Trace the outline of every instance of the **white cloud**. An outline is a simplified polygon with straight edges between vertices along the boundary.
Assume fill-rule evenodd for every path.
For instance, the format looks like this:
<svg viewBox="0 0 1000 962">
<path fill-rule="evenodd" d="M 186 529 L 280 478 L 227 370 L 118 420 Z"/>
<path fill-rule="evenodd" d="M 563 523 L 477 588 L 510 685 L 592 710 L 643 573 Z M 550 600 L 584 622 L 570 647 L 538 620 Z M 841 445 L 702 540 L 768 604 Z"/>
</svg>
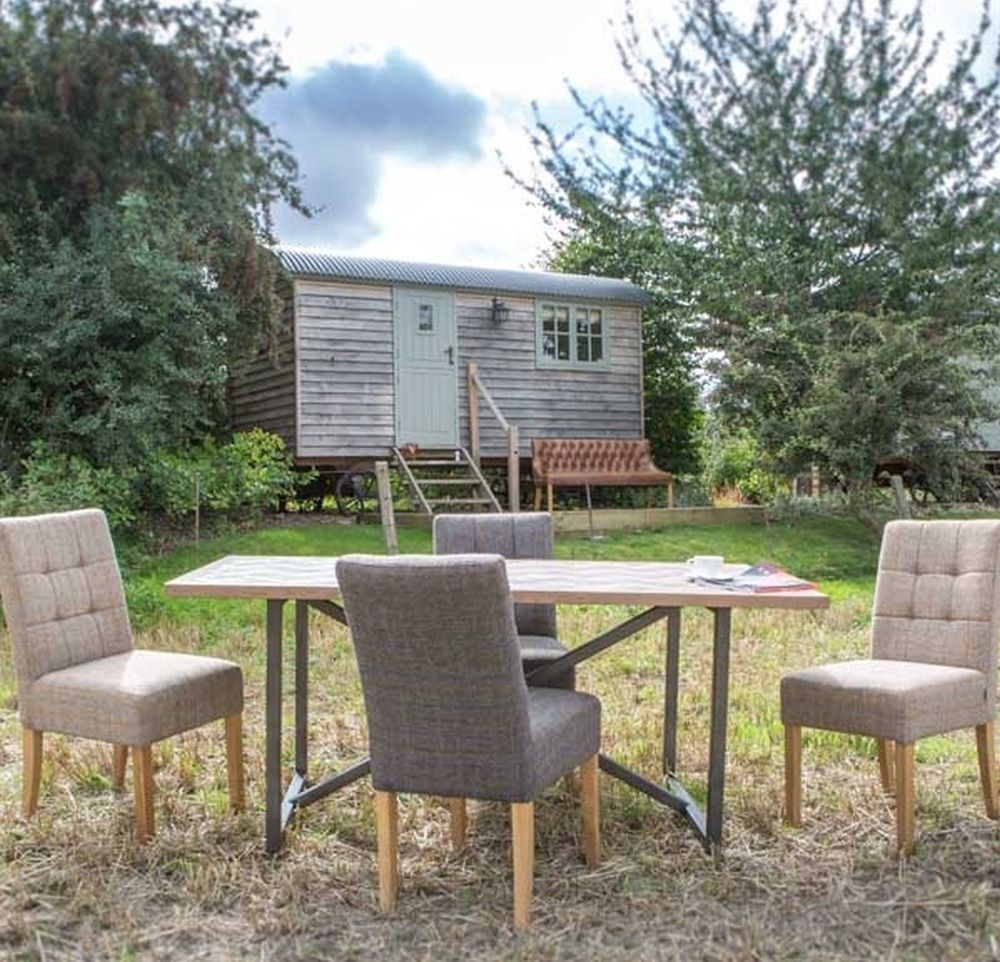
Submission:
<svg viewBox="0 0 1000 962">
<path fill-rule="evenodd" d="M 279 223 L 281 240 L 393 258 L 498 266 L 535 266 L 546 244 L 541 216 L 523 190 L 507 179 L 495 154 L 498 149 L 517 172 L 527 172 L 533 162 L 526 129 L 532 127 L 531 101 L 539 101 L 547 118 L 572 115 L 567 78 L 587 96 L 603 95 L 614 104 L 635 93 L 619 62 L 614 42 L 625 10 L 624 0 L 506 0 L 498 5 L 466 0 L 258 0 L 262 30 L 277 42 L 296 79 L 311 77 L 335 63 L 383 65 L 392 54 L 422 66 L 435 83 L 485 103 L 487 117 L 479 135 L 479 157 L 443 150 L 409 158 L 391 145 L 375 150 L 370 142 L 358 142 L 354 179 L 339 196 L 344 223 L 337 222 L 335 209 L 306 226 L 283 217 Z M 950 37 L 966 36 L 978 21 L 981 0 L 926 0 L 925 19 L 930 34 L 942 29 Z M 327 187 L 337 176 L 337 164 L 329 159 L 332 142 L 319 131 L 315 142 L 301 148 L 307 200 L 323 204 L 324 199 L 309 197 L 310 183 Z M 633 7 L 642 24 L 654 10 L 659 22 L 674 15 L 675 6 L 658 0 L 634 0 Z M 803 5 L 819 12 L 826 0 L 804 0 Z M 350 151 L 350 143 L 341 139 L 335 148 Z M 338 163 L 346 171 L 349 157 L 343 154 Z M 898 0 L 900 10 L 909 8 L 909 0 Z M 734 8 L 742 8 L 745 0 L 733 0 Z"/>
</svg>

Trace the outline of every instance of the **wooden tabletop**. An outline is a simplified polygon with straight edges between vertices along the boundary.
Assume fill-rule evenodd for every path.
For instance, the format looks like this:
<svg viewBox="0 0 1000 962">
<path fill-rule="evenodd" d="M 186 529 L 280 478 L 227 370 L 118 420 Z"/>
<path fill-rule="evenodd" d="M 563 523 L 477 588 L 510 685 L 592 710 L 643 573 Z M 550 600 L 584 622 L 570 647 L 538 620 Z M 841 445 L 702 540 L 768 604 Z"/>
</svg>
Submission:
<svg viewBox="0 0 1000 962">
<path fill-rule="evenodd" d="M 512 597 L 517 601 L 565 604 L 631 604 L 651 606 L 696 606 L 728 608 L 816 609 L 828 608 L 829 598 L 821 592 L 813 589 L 754 593 L 692 583 L 684 563 L 625 561 L 518 560 L 506 561 Z M 170 596 L 260 599 L 332 600 L 340 597 L 335 570 L 336 556 L 258 556 L 230 555 L 166 582 L 165 591 Z M 746 565 L 727 565 L 727 573 L 736 574 Z"/>
</svg>

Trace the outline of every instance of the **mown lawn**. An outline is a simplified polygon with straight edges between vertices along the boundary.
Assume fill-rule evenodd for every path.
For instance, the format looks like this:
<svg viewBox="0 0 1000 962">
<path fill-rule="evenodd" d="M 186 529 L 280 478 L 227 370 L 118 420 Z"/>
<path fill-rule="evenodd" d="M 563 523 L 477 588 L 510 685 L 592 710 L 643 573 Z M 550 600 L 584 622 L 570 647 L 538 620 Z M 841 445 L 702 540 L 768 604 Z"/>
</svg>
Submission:
<svg viewBox="0 0 1000 962">
<path fill-rule="evenodd" d="M 918 747 L 918 852 L 907 864 L 893 858 L 893 810 L 879 788 L 873 747 L 864 740 L 807 732 L 805 751 L 805 827 L 791 832 L 780 823 L 782 780 L 778 679 L 789 668 L 864 652 L 878 540 L 853 520 L 812 517 L 794 523 L 727 527 L 690 527 L 557 541 L 558 556 L 682 560 L 695 553 L 721 553 L 734 562 L 769 558 L 817 581 L 833 600 L 826 613 L 734 613 L 725 845 L 722 857 L 710 859 L 678 818 L 617 782 L 602 777 L 604 863 L 588 872 L 578 854 L 577 807 L 559 785 L 538 806 L 535 925 L 526 937 L 511 933 L 507 821 L 503 806 L 474 805 L 469 848 L 459 856 L 448 851 L 446 810 L 431 800 L 407 798 L 402 807 L 400 903 L 392 919 L 378 916 L 370 788 L 364 781 L 304 811 L 277 858 L 262 854 L 263 736 L 263 604 L 164 598 L 163 581 L 224 553 L 328 554 L 383 550 L 378 527 L 323 524 L 275 526 L 210 541 L 125 567 L 139 645 L 208 652 L 238 660 L 246 670 L 248 813 L 227 814 L 221 730 L 213 726 L 160 745 L 156 752 L 158 837 L 146 848 L 133 844 L 131 798 L 108 790 L 108 750 L 85 742 L 49 737 L 39 814 L 29 824 L 19 819 L 20 737 L 7 640 L 0 635 L 0 959 L 562 959 L 585 960 L 683 959 L 995 959 L 1000 922 L 1000 835 L 982 813 L 972 733 L 927 740 Z M 578 685 L 601 696 L 604 706 L 604 748 L 611 756 L 656 777 L 662 709 L 663 628 L 656 626 L 580 667 Z M 311 763 L 317 772 L 337 768 L 365 751 L 365 724 L 350 644 L 344 629 L 316 614 L 312 622 Z M 681 659 L 680 768 L 696 787 L 706 769 L 711 623 L 707 612 L 685 611 Z M 561 633 L 573 645 L 620 620 L 624 612 L 594 606 L 560 609 Z M 427 532 L 399 529 L 402 550 L 429 552 Z"/>
</svg>

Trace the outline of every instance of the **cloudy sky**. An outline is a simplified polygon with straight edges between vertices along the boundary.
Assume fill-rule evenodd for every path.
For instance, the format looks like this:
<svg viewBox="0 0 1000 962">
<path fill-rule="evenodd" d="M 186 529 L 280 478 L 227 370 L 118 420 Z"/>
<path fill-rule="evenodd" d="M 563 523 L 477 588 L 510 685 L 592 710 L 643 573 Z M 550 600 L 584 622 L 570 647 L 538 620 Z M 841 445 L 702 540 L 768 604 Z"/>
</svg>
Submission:
<svg viewBox="0 0 1000 962">
<path fill-rule="evenodd" d="M 624 9 L 624 0 L 365 0 L 243 0 L 261 13 L 261 29 L 277 44 L 292 71 L 289 86 L 262 105 L 262 113 L 291 145 L 300 163 L 307 202 L 323 210 L 311 220 L 281 212 L 277 227 L 281 241 L 344 253 L 481 266 L 536 267 L 547 243 L 540 213 L 531 207 L 528 196 L 504 175 L 504 162 L 525 175 L 533 162 L 527 131 L 532 125 L 531 102 L 537 102 L 544 118 L 567 127 L 575 116 L 565 82 L 569 80 L 586 95 L 623 103 L 633 92 L 619 64 L 614 44 Z M 960 37 L 975 24 L 982 0 L 924 0 L 927 26 Z M 654 9 L 659 22 L 671 19 L 671 0 L 633 0 L 634 12 L 647 23 Z"/>
</svg>

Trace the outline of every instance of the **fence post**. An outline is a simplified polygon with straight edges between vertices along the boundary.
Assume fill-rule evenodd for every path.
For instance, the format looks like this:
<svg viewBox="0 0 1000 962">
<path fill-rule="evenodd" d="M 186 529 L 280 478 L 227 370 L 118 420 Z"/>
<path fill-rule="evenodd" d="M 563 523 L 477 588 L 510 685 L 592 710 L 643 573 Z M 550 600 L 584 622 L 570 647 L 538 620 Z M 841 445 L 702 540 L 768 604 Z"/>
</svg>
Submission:
<svg viewBox="0 0 1000 962">
<path fill-rule="evenodd" d="M 194 534 L 195 546 L 198 547 L 200 543 L 200 502 L 201 498 L 200 491 L 200 477 L 195 475 L 194 508 Z"/>
<path fill-rule="evenodd" d="M 890 483 L 893 493 L 899 517 L 903 519 L 911 519 L 911 514 L 910 507 L 905 492 L 902 477 L 896 473 L 890 476 Z"/>
<path fill-rule="evenodd" d="M 387 555 L 398 555 L 398 546 L 388 467 L 387 461 L 375 461 L 375 468 L 381 522 Z"/>
<path fill-rule="evenodd" d="M 517 425 L 509 425 L 507 434 L 508 448 L 507 454 L 508 464 L 508 499 L 510 512 L 518 513 L 520 504 L 520 469 L 519 446 L 519 430 Z"/>
</svg>

